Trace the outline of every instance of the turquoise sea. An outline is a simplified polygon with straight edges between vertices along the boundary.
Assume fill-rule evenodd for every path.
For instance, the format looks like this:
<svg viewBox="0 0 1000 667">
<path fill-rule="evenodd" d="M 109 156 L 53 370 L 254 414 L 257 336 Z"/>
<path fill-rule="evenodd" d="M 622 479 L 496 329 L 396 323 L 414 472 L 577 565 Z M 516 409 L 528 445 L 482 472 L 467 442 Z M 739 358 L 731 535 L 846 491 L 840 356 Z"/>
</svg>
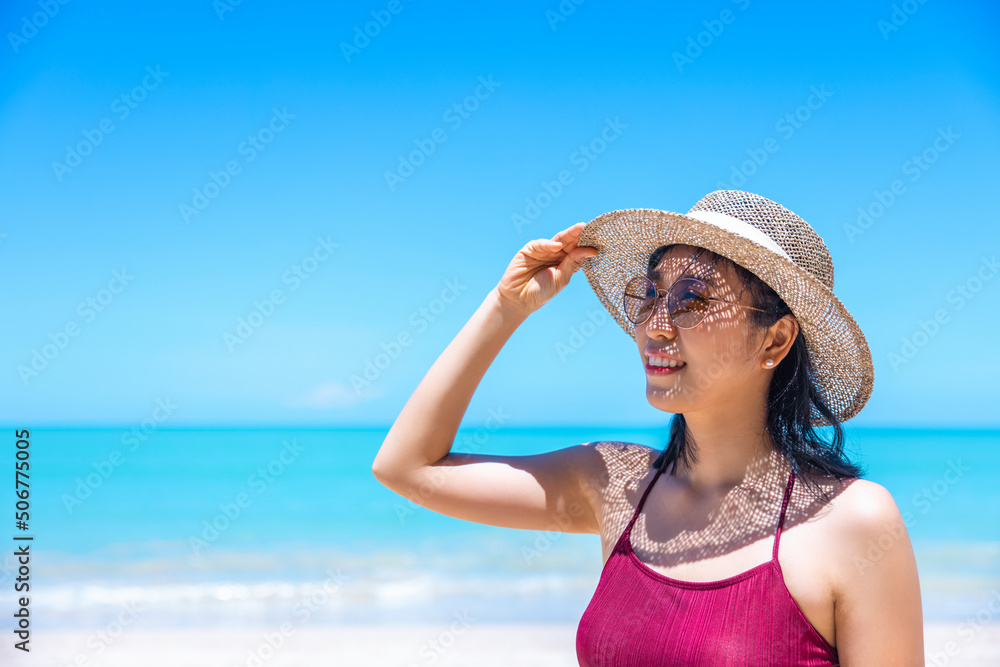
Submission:
<svg viewBox="0 0 1000 667">
<path fill-rule="evenodd" d="M 602 566 L 598 536 L 514 530 L 464 522 L 423 509 L 382 487 L 371 474 L 371 464 L 387 429 L 315 430 L 229 430 L 31 429 L 31 565 L 32 615 L 36 627 L 101 627 L 124 614 L 142 626 L 277 625 L 288 619 L 311 624 L 446 622 L 463 612 L 482 622 L 577 622 L 596 586 Z M 849 455 L 867 469 L 866 478 L 888 487 L 906 517 L 918 558 L 927 621 L 958 621 L 974 616 L 1000 587 L 1000 431 L 847 428 Z M 491 430 L 473 427 L 461 429 L 454 450 L 526 455 L 596 440 L 622 440 L 662 448 L 666 429 L 535 428 Z M 11 548 L 0 559 L 0 587 L 9 592 L 17 575 Z M 6 484 L 4 505 L 14 508 L 13 484 Z M 11 433 L 6 466 L 14 467 L 14 439 Z M 4 613 L 3 628 L 11 628 L 10 616 Z"/>
</svg>

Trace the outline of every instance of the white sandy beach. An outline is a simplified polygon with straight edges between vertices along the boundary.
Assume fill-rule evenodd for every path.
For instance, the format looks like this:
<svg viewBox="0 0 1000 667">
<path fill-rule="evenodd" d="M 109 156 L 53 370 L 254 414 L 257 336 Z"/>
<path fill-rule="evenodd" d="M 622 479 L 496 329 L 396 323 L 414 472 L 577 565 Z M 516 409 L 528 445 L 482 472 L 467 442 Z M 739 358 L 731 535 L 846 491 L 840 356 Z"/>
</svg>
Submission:
<svg viewBox="0 0 1000 667">
<path fill-rule="evenodd" d="M 30 656 L 12 649 L 8 642 L 0 651 L 0 664 L 39 667 L 136 667 L 176 666 L 195 667 L 311 667 L 315 665 L 417 667 L 426 665 L 453 666 L 457 665 L 576 667 L 575 626 L 568 624 L 548 625 L 472 625 L 460 633 L 441 626 L 354 626 L 297 628 L 282 638 L 275 630 L 191 629 L 182 628 L 155 630 L 131 628 L 100 653 L 87 646 L 87 633 L 63 631 L 33 633 Z M 926 665 L 958 667 L 995 667 L 1000 664 L 1000 624 L 992 623 L 972 636 L 957 634 L 958 625 L 932 624 L 925 627 Z M 272 651 L 266 633 L 279 648 Z"/>
</svg>

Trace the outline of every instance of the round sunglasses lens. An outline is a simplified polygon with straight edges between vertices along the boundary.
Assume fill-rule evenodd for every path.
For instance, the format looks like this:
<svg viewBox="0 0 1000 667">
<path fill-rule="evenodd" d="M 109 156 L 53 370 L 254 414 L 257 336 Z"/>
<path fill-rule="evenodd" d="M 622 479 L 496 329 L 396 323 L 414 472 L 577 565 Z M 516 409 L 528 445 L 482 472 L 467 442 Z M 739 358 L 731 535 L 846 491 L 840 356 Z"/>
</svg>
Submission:
<svg viewBox="0 0 1000 667">
<path fill-rule="evenodd" d="M 675 324 L 682 328 L 691 328 L 700 323 L 708 309 L 710 303 L 707 298 L 708 287 L 702 281 L 695 279 L 681 279 L 672 286 L 667 294 L 670 314 Z"/>
<path fill-rule="evenodd" d="M 640 323 L 649 317 L 655 301 L 656 293 L 654 284 L 642 275 L 630 280 L 626 285 L 623 297 L 623 304 L 626 315 L 632 323 Z"/>
</svg>

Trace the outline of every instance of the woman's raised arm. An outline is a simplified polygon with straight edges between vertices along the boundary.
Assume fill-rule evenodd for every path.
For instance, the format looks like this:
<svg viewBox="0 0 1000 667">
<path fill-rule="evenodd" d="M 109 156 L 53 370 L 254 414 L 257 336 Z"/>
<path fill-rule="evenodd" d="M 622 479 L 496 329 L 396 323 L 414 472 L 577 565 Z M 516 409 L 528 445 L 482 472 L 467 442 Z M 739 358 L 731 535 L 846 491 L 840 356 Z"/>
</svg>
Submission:
<svg viewBox="0 0 1000 667">
<path fill-rule="evenodd" d="M 443 514 L 475 522 L 524 529 L 557 529 L 552 525 L 565 525 L 562 532 L 597 532 L 597 521 L 585 477 L 598 468 L 599 458 L 593 447 L 577 446 L 530 456 L 496 456 L 449 453 L 462 419 L 476 389 L 490 365 L 519 324 L 566 286 L 584 258 L 597 254 L 595 248 L 578 248 L 576 244 L 584 223 L 579 223 L 548 239 L 535 239 L 524 246 L 512 260 L 501 280 L 428 371 L 393 424 L 374 460 L 372 472 L 383 485 L 424 507 Z M 525 374 L 525 392 L 531 392 L 531 374 Z"/>
</svg>

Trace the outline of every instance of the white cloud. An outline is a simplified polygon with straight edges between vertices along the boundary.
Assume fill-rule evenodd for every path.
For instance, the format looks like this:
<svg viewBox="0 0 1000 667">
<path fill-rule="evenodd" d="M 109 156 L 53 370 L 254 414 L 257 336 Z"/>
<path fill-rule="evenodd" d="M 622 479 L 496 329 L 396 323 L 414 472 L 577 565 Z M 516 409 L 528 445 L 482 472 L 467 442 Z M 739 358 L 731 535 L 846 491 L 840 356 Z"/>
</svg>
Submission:
<svg viewBox="0 0 1000 667">
<path fill-rule="evenodd" d="M 286 403 L 289 407 L 302 407 L 318 409 L 347 408 L 378 398 L 381 394 L 364 388 L 359 392 L 344 382 L 334 381 L 322 384 L 306 394 L 290 398 Z"/>
</svg>

